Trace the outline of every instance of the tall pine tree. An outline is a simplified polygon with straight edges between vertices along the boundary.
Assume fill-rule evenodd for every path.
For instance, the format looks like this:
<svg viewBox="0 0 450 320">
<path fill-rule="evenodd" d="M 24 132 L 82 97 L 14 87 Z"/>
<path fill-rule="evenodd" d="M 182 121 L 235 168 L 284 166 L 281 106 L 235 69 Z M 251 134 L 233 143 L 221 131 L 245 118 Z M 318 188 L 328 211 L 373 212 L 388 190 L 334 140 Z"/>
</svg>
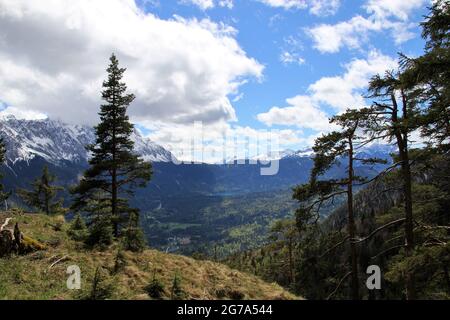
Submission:
<svg viewBox="0 0 450 320">
<path fill-rule="evenodd" d="M 450 0 L 435 0 L 430 9 L 430 13 L 422 24 L 423 29 L 422 36 L 426 41 L 425 54 L 416 58 L 409 58 L 403 55 L 401 60 L 403 69 L 401 76 L 402 81 L 408 88 L 413 88 L 419 92 L 419 101 L 425 106 L 420 121 L 422 132 L 426 137 L 427 141 L 435 143 L 439 146 L 443 147 L 444 151 L 449 149 L 450 145 L 450 91 L 449 87 L 450 79 Z"/>
<path fill-rule="evenodd" d="M 350 270 L 344 278 L 350 277 L 351 283 L 352 298 L 356 300 L 360 298 L 359 291 L 357 237 L 353 200 L 354 186 L 368 183 L 367 178 L 356 175 L 354 167 L 356 162 L 366 165 L 372 165 L 378 163 L 385 163 L 383 159 L 371 158 L 360 158 L 356 155 L 358 150 L 372 140 L 359 133 L 365 120 L 365 113 L 355 110 L 348 110 L 343 114 L 332 118 L 330 122 L 338 125 L 342 130 L 332 132 L 316 139 L 313 149 L 315 153 L 314 164 L 309 183 L 297 187 L 294 191 L 294 198 L 304 203 L 297 213 L 297 222 L 300 226 L 305 221 L 310 221 L 313 216 L 317 215 L 315 222 L 319 219 L 320 210 L 322 206 L 332 201 L 337 197 L 344 195 L 347 197 L 347 236 L 344 242 L 349 239 L 350 259 Z M 342 163 L 343 161 L 347 161 L 346 176 L 339 178 L 325 179 L 323 175 L 334 166 Z"/>
<path fill-rule="evenodd" d="M 44 212 L 48 215 L 52 214 L 65 213 L 66 210 L 62 207 L 63 199 L 56 200 L 57 193 L 63 190 L 63 188 L 52 184 L 56 181 L 56 176 L 51 174 L 47 166 L 44 166 L 41 176 L 33 181 L 31 184 L 32 190 L 19 189 L 17 192 L 24 201 L 29 206 L 37 209 Z"/>
<path fill-rule="evenodd" d="M 412 132 L 418 128 L 418 107 L 420 96 L 420 91 L 410 87 L 404 82 L 400 72 L 389 71 L 383 76 L 377 75 L 372 78 L 369 84 L 369 98 L 374 99 L 373 104 L 370 108 L 366 109 L 367 123 L 366 129 L 373 139 L 377 139 L 385 141 L 394 142 L 397 146 L 399 151 L 398 160 L 400 167 L 404 205 L 405 221 L 405 247 L 407 256 L 411 256 L 415 246 L 412 189 L 411 156 L 410 138 Z M 416 299 L 416 293 L 413 271 L 405 275 L 406 295 L 408 299 Z"/>
<path fill-rule="evenodd" d="M 130 213 L 136 211 L 129 207 L 126 195 L 132 195 L 134 187 L 144 187 L 151 178 L 151 164 L 143 161 L 133 152 L 134 144 L 131 138 L 134 128 L 130 122 L 126 110 L 136 97 L 132 94 L 128 94 L 126 85 L 122 80 L 126 68 L 119 68 L 118 58 L 113 54 L 110 59 L 110 64 L 107 70 L 108 78 L 103 84 L 102 98 L 104 102 L 99 113 L 100 123 L 95 127 L 96 139 L 95 143 L 86 147 L 93 157 L 89 160 L 90 168 L 85 173 L 78 186 L 72 190 L 75 197 L 72 209 L 84 211 L 92 197 L 100 192 L 105 196 L 103 200 L 109 202 L 110 213 L 114 236 L 118 237 L 120 233 L 120 227 Z"/>
</svg>

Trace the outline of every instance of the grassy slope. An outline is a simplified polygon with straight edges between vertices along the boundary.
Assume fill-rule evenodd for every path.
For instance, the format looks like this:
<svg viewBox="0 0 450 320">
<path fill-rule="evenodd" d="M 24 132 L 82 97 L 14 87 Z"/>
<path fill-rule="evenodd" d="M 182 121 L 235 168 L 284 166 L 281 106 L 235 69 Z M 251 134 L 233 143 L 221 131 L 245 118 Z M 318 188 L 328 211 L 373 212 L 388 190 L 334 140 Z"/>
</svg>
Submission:
<svg viewBox="0 0 450 320">
<path fill-rule="evenodd" d="M 95 270 L 99 265 L 112 270 L 117 250 L 117 245 L 113 245 L 105 251 L 87 250 L 80 244 L 69 239 L 66 232 L 68 226 L 62 217 L 50 217 L 42 215 L 11 213 L 0 213 L 0 225 L 4 222 L 6 217 L 14 217 L 9 226 L 18 221 L 23 234 L 38 240 L 47 245 L 47 250 L 33 253 L 25 256 L 14 256 L 10 258 L 0 258 L 0 299 L 76 299 L 89 291 Z M 221 297 L 216 293 L 224 289 L 237 291 L 245 295 L 245 299 L 295 299 L 296 297 L 284 290 L 276 284 L 269 284 L 251 275 L 233 270 L 226 266 L 208 261 L 198 261 L 187 257 L 167 254 L 154 250 L 147 250 L 139 254 L 125 252 L 127 266 L 123 271 L 115 275 L 111 275 L 110 281 L 116 284 L 112 299 L 149 299 L 143 289 L 151 280 L 154 272 L 164 284 L 166 289 L 166 297 L 168 297 L 174 275 L 178 273 L 182 280 L 181 284 L 190 299 L 217 299 Z M 66 288 L 66 270 L 69 265 L 78 265 L 82 273 L 82 289 L 73 291 Z M 49 268 L 53 262 L 66 255 L 69 259 Z M 58 222 L 62 227 L 58 228 Z"/>
</svg>

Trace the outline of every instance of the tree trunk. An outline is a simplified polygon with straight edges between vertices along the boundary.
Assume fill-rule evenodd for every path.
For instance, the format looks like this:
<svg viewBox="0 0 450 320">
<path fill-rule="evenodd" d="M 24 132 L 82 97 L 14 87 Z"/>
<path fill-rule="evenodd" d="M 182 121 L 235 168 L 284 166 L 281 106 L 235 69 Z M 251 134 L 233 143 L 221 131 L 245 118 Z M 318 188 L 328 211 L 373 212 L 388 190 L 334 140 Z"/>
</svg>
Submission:
<svg viewBox="0 0 450 320">
<path fill-rule="evenodd" d="M 112 178 L 112 194 L 111 209 L 113 228 L 114 236 L 117 238 L 119 235 L 118 221 L 117 212 L 117 173 L 115 168 L 113 169 Z"/>
<path fill-rule="evenodd" d="M 112 189 L 111 210 L 114 236 L 117 238 L 119 237 L 119 226 L 117 204 L 118 193 L 117 178 L 116 150 L 116 114 L 113 110 L 113 119 L 112 146 L 112 158 L 113 162 L 111 191 Z M 114 107 L 116 103 L 115 94 L 113 97 L 113 101 Z"/>
<path fill-rule="evenodd" d="M 401 172 L 403 188 L 405 219 L 405 249 L 407 257 L 411 255 L 414 247 L 413 219 L 412 198 L 412 182 L 411 171 L 408 148 L 408 129 L 403 127 L 407 124 L 400 123 L 398 117 L 398 105 L 395 97 L 393 94 L 391 97 L 394 107 L 393 116 L 394 131 L 397 142 L 401 164 Z M 414 275 L 412 272 L 408 272 L 405 279 L 406 289 L 406 296 L 407 300 L 412 300 L 416 299 Z M 402 90 L 403 114 L 403 120 L 407 120 L 407 104 L 405 95 Z"/>
<path fill-rule="evenodd" d="M 352 300 L 359 300 L 359 287 L 358 272 L 357 251 L 356 244 L 354 241 L 356 233 L 356 229 L 355 225 L 353 207 L 353 148 L 352 135 L 349 138 L 349 156 L 348 179 L 347 189 L 348 197 L 348 232 L 350 239 L 351 263 L 352 275 L 351 273 L 351 278 Z"/>
<path fill-rule="evenodd" d="M 450 279 L 448 267 L 444 262 L 443 266 L 444 276 L 447 286 L 447 291 L 449 295 L 450 293 Z"/>
<path fill-rule="evenodd" d="M 291 284 L 295 285 L 295 280 L 294 265 L 293 258 L 292 239 L 289 239 L 289 243 L 288 247 L 289 253 L 289 267 Z"/>
</svg>

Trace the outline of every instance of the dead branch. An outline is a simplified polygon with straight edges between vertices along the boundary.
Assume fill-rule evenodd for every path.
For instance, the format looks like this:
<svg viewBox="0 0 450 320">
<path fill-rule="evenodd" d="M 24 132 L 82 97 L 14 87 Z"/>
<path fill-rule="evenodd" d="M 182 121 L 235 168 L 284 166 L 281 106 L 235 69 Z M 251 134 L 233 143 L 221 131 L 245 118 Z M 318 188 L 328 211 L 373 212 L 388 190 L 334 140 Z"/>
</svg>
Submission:
<svg viewBox="0 0 450 320">
<path fill-rule="evenodd" d="M 0 232 L 4 230 L 4 228 L 6 228 L 11 220 L 13 219 L 11 218 L 6 218 L 5 222 L 4 223 L 0 228 Z"/>
<path fill-rule="evenodd" d="M 326 300 L 330 300 L 333 295 L 337 292 L 342 284 L 345 280 L 346 279 L 351 275 L 352 275 L 352 272 L 351 271 L 349 272 L 342 278 L 333 292 L 328 296 Z"/>
<path fill-rule="evenodd" d="M 349 240 L 350 237 L 348 236 L 347 235 L 344 239 L 332 247 L 326 250 L 323 254 L 318 257 L 319 259 L 322 258 L 330 252 L 337 248 L 338 247 L 343 244 L 348 240 Z"/>
<path fill-rule="evenodd" d="M 405 247 L 404 243 L 403 245 L 398 245 L 387 249 L 382 251 L 382 252 L 379 253 L 375 256 L 371 257 L 371 259 L 375 259 L 380 256 L 390 251 L 404 247 Z"/>
<path fill-rule="evenodd" d="M 352 243 L 360 243 L 368 240 L 371 238 L 380 231 L 398 223 L 404 222 L 406 220 L 405 218 L 401 218 L 401 219 L 396 220 L 388 223 L 378 228 L 373 231 L 367 236 L 365 238 L 357 239 L 358 240 L 354 239 L 352 241 Z"/>
<path fill-rule="evenodd" d="M 68 255 L 64 255 L 64 256 L 57 260 L 53 263 L 50 265 L 48 269 L 50 270 L 53 267 L 59 263 L 67 260 L 70 259 Z"/>
<path fill-rule="evenodd" d="M 356 184 L 354 185 L 357 186 L 361 186 L 366 185 L 378 179 L 382 176 L 388 173 L 392 170 L 399 166 L 401 163 L 402 162 L 397 162 L 388 167 L 384 170 L 379 173 L 373 178 L 369 180 L 362 183 Z"/>
</svg>

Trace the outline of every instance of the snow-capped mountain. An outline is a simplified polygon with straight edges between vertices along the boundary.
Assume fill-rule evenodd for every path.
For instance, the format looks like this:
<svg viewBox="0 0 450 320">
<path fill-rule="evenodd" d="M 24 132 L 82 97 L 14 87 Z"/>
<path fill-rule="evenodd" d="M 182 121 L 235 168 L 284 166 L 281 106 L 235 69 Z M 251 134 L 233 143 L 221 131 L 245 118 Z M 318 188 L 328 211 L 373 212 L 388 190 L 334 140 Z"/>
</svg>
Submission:
<svg viewBox="0 0 450 320">
<path fill-rule="evenodd" d="M 308 149 L 304 149 L 296 151 L 286 152 L 284 157 L 282 158 L 311 158 L 314 154 L 313 150 L 310 148 L 306 148 Z"/>
<path fill-rule="evenodd" d="M 7 147 L 6 161 L 12 165 L 19 161 L 29 161 L 36 157 L 40 157 L 53 164 L 57 164 L 62 161 L 77 162 L 82 162 L 87 160 L 88 156 L 85 146 L 94 142 L 95 137 L 93 128 L 88 126 L 66 124 L 58 121 L 48 119 L 40 120 L 26 120 L 18 119 L 13 116 L 8 116 L 0 119 L 0 131 Z M 136 130 L 135 131 L 132 138 L 135 143 L 135 150 L 145 161 L 160 162 L 168 162 L 172 161 L 172 154 L 168 151 L 150 140 L 145 138 Z"/>
<path fill-rule="evenodd" d="M 374 143 L 369 145 L 365 146 L 359 150 L 357 150 L 357 154 L 358 158 L 376 158 L 385 159 L 389 158 L 391 153 L 397 152 L 397 147 L 393 145 L 389 144 Z M 314 151 L 310 148 L 297 151 L 287 150 L 283 152 L 279 153 L 281 159 L 294 158 L 310 158 L 314 157 Z"/>
</svg>

